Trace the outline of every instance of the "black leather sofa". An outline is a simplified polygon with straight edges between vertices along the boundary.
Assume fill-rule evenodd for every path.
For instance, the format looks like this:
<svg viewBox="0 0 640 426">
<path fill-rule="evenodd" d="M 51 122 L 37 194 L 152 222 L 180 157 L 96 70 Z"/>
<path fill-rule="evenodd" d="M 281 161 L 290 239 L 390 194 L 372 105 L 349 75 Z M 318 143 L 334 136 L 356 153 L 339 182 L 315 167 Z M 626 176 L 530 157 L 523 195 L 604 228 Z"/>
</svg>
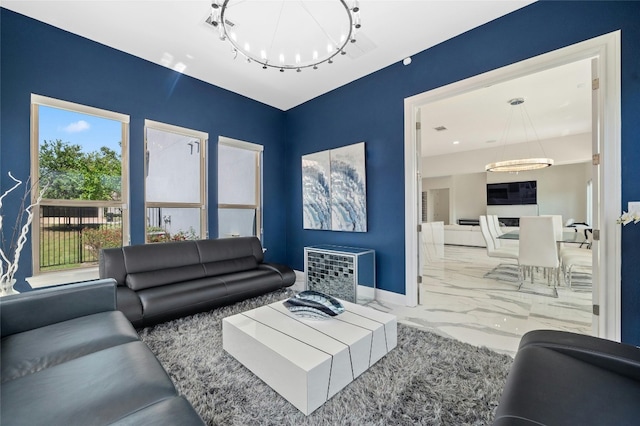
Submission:
<svg viewBox="0 0 640 426">
<path fill-rule="evenodd" d="M 590 336 L 558 331 L 537 330 L 525 334 L 522 339 L 499 403 L 493 425 L 498 426 L 555 425 L 578 425 L 582 426 L 597 425 L 640 425 L 640 348 Z"/>
<path fill-rule="evenodd" d="M 187 400 L 179 396 L 170 378 L 147 346 L 139 340 L 135 330 L 122 313 L 116 310 L 116 283 L 112 280 L 99 280 L 37 290 L 0 298 L 1 357 L 0 418 L 1 425 L 83 425 L 205 425 Z"/>
<path fill-rule="evenodd" d="M 232 238 L 176 242 L 130 246 L 120 248 L 102 249 L 99 259 L 99 278 L 114 278 L 117 283 L 117 308 L 122 311 L 135 327 L 142 327 L 226 305 L 292 285 L 296 280 L 294 270 L 284 265 L 264 262 L 263 251 L 259 238 L 253 237 Z"/>
</svg>

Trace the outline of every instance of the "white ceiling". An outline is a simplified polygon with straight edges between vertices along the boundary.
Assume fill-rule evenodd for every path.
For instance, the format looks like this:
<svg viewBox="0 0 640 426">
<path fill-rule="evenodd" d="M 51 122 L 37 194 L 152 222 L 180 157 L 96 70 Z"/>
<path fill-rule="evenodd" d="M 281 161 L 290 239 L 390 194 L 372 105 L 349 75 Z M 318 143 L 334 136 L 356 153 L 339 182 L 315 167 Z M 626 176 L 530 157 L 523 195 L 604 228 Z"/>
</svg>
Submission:
<svg viewBox="0 0 640 426">
<path fill-rule="evenodd" d="M 257 63 L 247 63 L 239 58 L 234 60 L 229 43 L 219 41 L 216 31 L 205 22 L 210 12 L 210 0 L 155 1 L 141 0 L 130 1 L 112 0 L 61 1 L 55 0 L 2 0 L 3 7 L 169 68 L 181 70 L 185 74 L 283 110 L 287 110 L 316 97 L 497 18 L 532 3 L 530 0 L 502 1 L 471 0 L 465 1 L 403 0 L 360 0 L 362 27 L 358 35 L 360 42 L 349 46 L 348 55 L 338 57 L 333 64 L 322 66 L 317 70 L 279 72 L 274 69 L 263 70 Z M 275 7 L 281 4 L 279 0 L 273 2 Z"/>
<path fill-rule="evenodd" d="M 555 144 L 562 143 L 562 138 L 591 133 L 591 62 L 587 59 L 554 68 L 425 105 L 421 109 L 421 119 L 422 139 L 425 143 L 424 155 L 436 156 L 490 148 L 506 150 L 505 145 L 528 143 L 534 151 L 538 141 L 554 140 Z M 517 107 L 511 106 L 508 101 L 514 98 L 524 98 L 525 102 Z M 448 130 L 436 131 L 438 126 L 444 126 Z M 536 156 L 544 156 L 542 152 L 532 152 Z M 585 157 L 577 159 L 574 161 L 585 161 Z"/>
<path fill-rule="evenodd" d="M 362 27 L 358 35 L 359 43 L 349 44 L 347 56 L 338 55 L 334 63 L 312 70 L 279 72 L 274 69 L 263 70 L 259 64 L 247 63 L 240 58 L 234 59 L 229 43 L 219 40 L 217 32 L 205 22 L 210 13 L 210 2 L 206 0 L 123 1 L 119 0 L 3 0 L 1 6 L 171 69 L 180 69 L 185 74 L 286 111 L 316 97 L 529 4 L 531 0 L 505 1 L 467 0 L 445 1 L 423 0 L 360 0 Z M 527 138 L 516 133 L 523 128 L 515 121 L 507 140 L 503 136 L 510 107 L 507 101 L 515 97 L 523 97 L 539 139 L 557 142 L 564 137 L 590 132 L 590 67 L 587 61 L 582 61 L 426 105 L 422 108 L 423 154 L 430 156 L 446 155 L 494 147 L 505 143 L 519 143 Z M 280 7 L 282 0 L 244 0 L 273 3 L 274 8 Z M 432 127 L 445 126 L 447 131 L 435 132 Z"/>
</svg>

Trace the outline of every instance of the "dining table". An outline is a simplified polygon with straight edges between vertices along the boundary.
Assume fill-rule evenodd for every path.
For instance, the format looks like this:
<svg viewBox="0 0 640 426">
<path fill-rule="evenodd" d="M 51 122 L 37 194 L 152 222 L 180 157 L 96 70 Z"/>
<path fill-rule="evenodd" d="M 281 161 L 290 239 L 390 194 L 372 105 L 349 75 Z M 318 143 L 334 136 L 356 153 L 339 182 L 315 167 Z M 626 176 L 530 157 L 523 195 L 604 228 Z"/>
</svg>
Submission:
<svg viewBox="0 0 640 426">
<path fill-rule="evenodd" d="M 562 232 L 562 236 L 560 239 L 556 238 L 556 242 L 561 243 L 571 243 L 582 244 L 587 242 L 587 238 L 584 232 L 574 231 L 568 231 L 566 230 Z M 519 240 L 519 228 L 505 233 L 497 237 L 500 239 L 511 240 Z"/>
</svg>

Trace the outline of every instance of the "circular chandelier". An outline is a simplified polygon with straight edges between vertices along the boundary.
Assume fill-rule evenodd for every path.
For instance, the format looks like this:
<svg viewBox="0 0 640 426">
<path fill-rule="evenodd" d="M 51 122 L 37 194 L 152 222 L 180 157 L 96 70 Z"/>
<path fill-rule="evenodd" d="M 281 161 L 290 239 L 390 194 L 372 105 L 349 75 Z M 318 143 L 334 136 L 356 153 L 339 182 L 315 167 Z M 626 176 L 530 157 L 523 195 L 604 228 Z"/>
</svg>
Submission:
<svg viewBox="0 0 640 426">
<path fill-rule="evenodd" d="M 332 0 L 323 1 L 313 0 L 282 0 L 278 1 L 242 0 L 214 0 L 211 5 L 211 13 L 206 22 L 216 28 L 220 39 L 231 44 L 234 58 L 241 56 L 247 63 L 255 62 L 262 65 L 263 69 L 274 68 L 282 72 L 286 70 L 295 70 L 299 72 L 306 68 L 318 69 L 319 64 L 331 64 L 337 55 L 345 55 L 347 46 L 356 42 L 356 34 L 361 25 L 358 1 Z"/>
<path fill-rule="evenodd" d="M 499 161 L 487 164 L 484 169 L 488 172 L 510 172 L 515 173 L 523 171 L 527 171 L 540 169 L 552 166 L 554 163 L 553 159 L 542 157 L 532 157 L 530 158 L 524 158 Z M 526 134 L 526 121 L 527 119 L 536 137 L 537 143 L 544 156 L 544 150 L 538 138 L 530 118 L 524 106 L 525 98 L 515 98 L 508 101 L 510 105 L 518 108 L 521 115 L 525 132 Z M 504 146 L 506 146 L 506 138 L 510 132 L 513 114 L 511 114 L 508 120 L 504 140 Z"/>
<path fill-rule="evenodd" d="M 496 172 L 516 172 L 540 169 L 552 166 L 554 162 L 549 158 L 527 158 L 525 159 L 509 160 L 494 162 L 496 163 L 490 163 L 485 166 L 485 171 Z"/>
</svg>

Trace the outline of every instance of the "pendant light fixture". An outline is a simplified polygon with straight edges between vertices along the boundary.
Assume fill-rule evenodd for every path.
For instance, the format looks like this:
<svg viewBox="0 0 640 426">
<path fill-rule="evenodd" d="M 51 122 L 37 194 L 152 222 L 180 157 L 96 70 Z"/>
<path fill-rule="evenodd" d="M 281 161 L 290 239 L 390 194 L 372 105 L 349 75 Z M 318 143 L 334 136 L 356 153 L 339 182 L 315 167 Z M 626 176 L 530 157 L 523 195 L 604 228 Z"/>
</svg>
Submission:
<svg viewBox="0 0 640 426">
<path fill-rule="evenodd" d="M 359 0 L 330 0 L 324 1 L 296 0 L 265 1 L 261 0 L 212 0 L 210 17 L 205 21 L 215 28 L 218 33 L 219 39 L 230 44 L 234 59 L 241 56 L 248 63 L 254 62 L 261 65 L 263 69 L 274 68 L 280 71 L 293 70 L 299 72 L 307 68 L 317 69 L 320 64 L 332 64 L 336 55 L 345 55 L 348 44 L 356 42 L 356 35 L 361 26 Z"/>
<path fill-rule="evenodd" d="M 526 134 L 528 122 L 534 134 L 542 156 L 540 157 L 532 157 L 504 160 L 490 163 L 485 166 L 485 170 L 489 172 L 516 172 L 534 170 L 540 169 L 552 166 L 554 163 L 553 159 L 546 157 L 543 147 L 538 138 L 530 118 L 524 106 L 525 98 L 515 98 L 508 101 L 509 104 L 514 107 L 509 116 L 505 134 L 503 140 L 503 148 L 501 152 L 504 153 L 506 145 L 506 141 L 510 131 L 513 119 L 513 114 L 516 109 L 518 110 L 522 119 L 525 133 Z"/>
</svg>

